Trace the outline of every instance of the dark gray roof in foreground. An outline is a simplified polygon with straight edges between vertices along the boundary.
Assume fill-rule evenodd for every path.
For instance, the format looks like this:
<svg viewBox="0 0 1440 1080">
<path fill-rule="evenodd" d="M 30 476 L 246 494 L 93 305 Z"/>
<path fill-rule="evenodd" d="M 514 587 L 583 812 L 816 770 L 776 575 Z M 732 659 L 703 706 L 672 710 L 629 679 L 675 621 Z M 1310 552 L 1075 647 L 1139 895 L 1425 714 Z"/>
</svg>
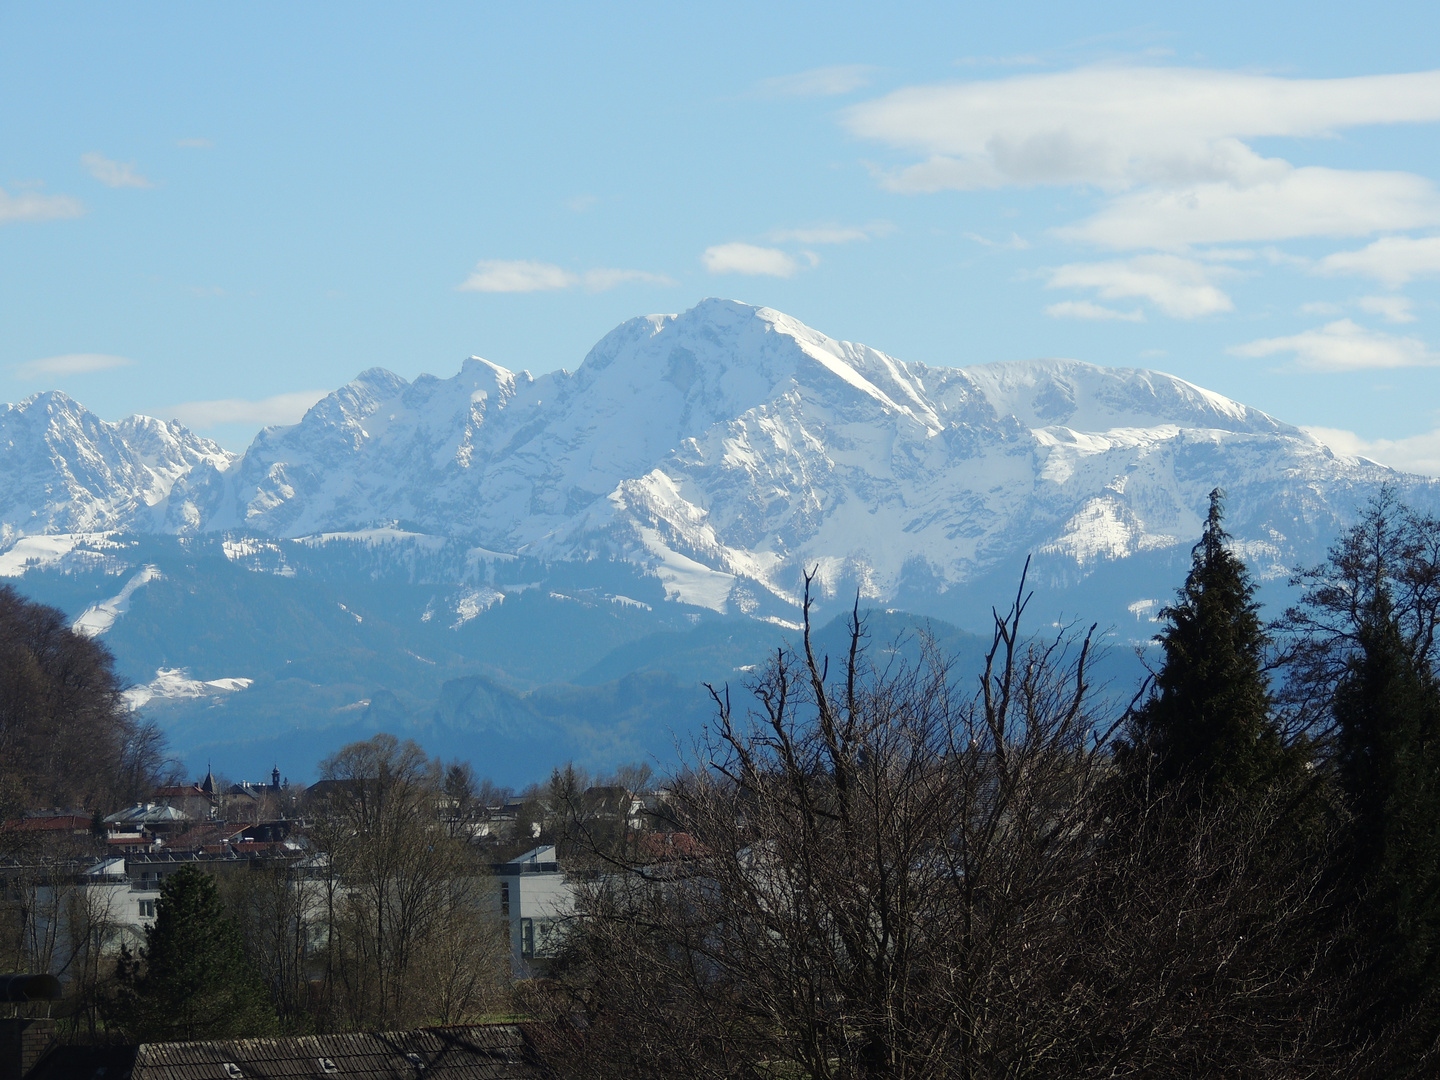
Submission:
<svg viewBox="0 0 1440 1080">
<path fill-rule="evenodd" d="M 313 1036 L 150 1044 L 85 1052 L 80 1048 L 59 1048 L 46 1057 L 31 1075 L 36 1080 L 218 1080 L 269 1080 L 273 1078 L 354 1078 L 478 1080 L 535 1080 L 544 1075 L 536 1063 L 529 1039 L 518 1025 L 473 1025 L 388 1033 L 359 1033 Z"/>
</svg>

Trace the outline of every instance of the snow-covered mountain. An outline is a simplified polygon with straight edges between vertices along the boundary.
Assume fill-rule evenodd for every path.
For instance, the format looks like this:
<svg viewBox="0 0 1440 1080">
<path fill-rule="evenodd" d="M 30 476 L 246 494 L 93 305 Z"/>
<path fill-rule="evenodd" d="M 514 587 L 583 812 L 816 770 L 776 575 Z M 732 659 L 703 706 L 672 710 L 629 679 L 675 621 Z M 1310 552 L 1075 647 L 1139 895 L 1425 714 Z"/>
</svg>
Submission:
<svg viewBox="0 0 1440 1080">
<path fill-rule="evenodd" d="M 1296 427 L 1168 375 L 1054 359 L 938 368 L 900 361 L 866 346 L 836 341 L 776 311 L 708 299 L 684 314 L 636 318 L 606 335 L 577 368 L 532 378 L 472 356 L 451 379 L 422 375 L 413 382 L 374 368 L 315 405 L 298 425 L 264 430 L 238 460 L 179 426 L 140 417 L 106 425 L 61 394 L 40 395 L 0 414 L 6 470 L 23 481 L 0 495 L 4 537 L 107 528 L 192 535 L 221 531 L 278 539 L 344 533 L 401 523 L 411 533 L 464 538 L 486 550 L 554 560 L 621 559 L 659 577 L 671 598 L 720 611 L 756 611 L 794 603 L 804 567 L 819 565 L 821 587 L 886 600 L 917 590 L 946 591 L 1033 551 L 1049 575 L 1077 581 L 1102 564 L 1194 543 L 1210 489 L 1227 489 L 1232 529 L 1261 576 L 1280 576 L 1300 557 L 1313 558 L 1377 485 L 1388 480 L 1432 500 L 1436 484 L 1336 454 Z"/>
<path fill-rule="evenodd" d="M 0 408 L 0 578 L 69 613 L 77 630 L 104 638 L 133 687 L 129 700 L 162 723 L 178 755 L 265 773 L 276 759 L 299 772 L 345 741 L 384 729 L 465 758 L 504 780 L 534 780 L 570 756 L 600 768 L 662 752 L 709 715 L 699 680 L 739 680 L 795 627 L 804 570 L 819 566 L 821 623 L 862 593 L 884 634 L 900 634 L 909 613 L 949 620 L 952 646 L 973 652 L 992 605 L 1009 603 L 1022 560 L 1032 555 L 1033 629 L 1081 617 L 1110 627 L 1116 685 L 1134 682 L 1130 645 L 1151 639 L 1154 615 L 1182 579 L 1212 488 L 1227 489 L 1227 524 L 1272 604 L 1284 601 L 1288 570 L 1315 561 L 1383 482 L 1426 509 L 1440 510 L 1440 483 L 1335 454 L 1300 429 L 1164 373 L 1051 360 L 931 368 L 828 337 L 774 310 L 709 299 L 684 314 L 635 318 L 606 335 L 575 370 L 532 377 L 472 357 L 449 379 L 368 370 L 314 406 L 298 425 L 267 429 L 238 457 L 172 423 L 139 416 L 108 424 L 58 392 Z"/>
<path fill-rule="evenodd" d="M 237 457 L 173 421 L 166 422 L 142 415 L 107 424 L 65 394 L 53 391 L 32 396 L 16 405 L 0 406 L 0 547 L 24 536 L 116 529 L 147 531 L 163 526 L 164 506 L 175 483 L 200 469 L 227 470 Z"/>
</svg>

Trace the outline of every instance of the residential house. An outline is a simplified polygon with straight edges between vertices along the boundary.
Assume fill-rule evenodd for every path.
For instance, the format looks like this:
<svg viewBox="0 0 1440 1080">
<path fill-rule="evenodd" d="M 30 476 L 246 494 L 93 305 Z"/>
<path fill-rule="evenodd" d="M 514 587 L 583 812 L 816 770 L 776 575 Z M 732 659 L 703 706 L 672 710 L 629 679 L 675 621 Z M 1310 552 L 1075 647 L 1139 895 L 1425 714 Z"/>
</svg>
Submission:
<svg viewBox="0 0 1440 1080">
<path fill-rule="evenodd" d="M 520 980 L 546 973 L 550 961 L 557 955 L 564 923 L 574 912 L 574 889 L 559 866 L 555 846 L 541 845 L 511 860 L 493 867 L 498 887 L 498 899 L 501 917 L 508 923 L 510 932 L 512 977 Z"/>
</svg>

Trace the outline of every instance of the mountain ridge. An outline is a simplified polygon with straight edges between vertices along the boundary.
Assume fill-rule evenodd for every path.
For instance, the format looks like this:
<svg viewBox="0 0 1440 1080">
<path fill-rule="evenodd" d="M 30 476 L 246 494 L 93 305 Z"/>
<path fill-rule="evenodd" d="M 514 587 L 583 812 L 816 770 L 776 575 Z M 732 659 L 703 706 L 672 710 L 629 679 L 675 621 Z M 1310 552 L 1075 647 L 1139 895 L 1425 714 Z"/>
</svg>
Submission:
<svg viewBox="0 0 1440 1080">
<path fill-rule="evenodd" d="M 264 772 L 277 752 L 306 753 L 383 727 L 449 753 L 482 753 L 514 776 L 576 755 L 598 768 L 660 750 L 704 721 L 709 701 L 695 679 L 743 681 L 760 645 L 794 633 L 808 571 L 815 619 L 828 623 L 853 603 L 985 634 L 992 606 L 1007 606 L 1028 558 L 1034 631 L 1098 622 L 1120 666 L 1154 636 L 1156 614 L 1182 578 L 1213 487 L 1227 489 L 1227 525 L 1272 606 L 1284 604 L 1291 568 L 1315 561 L 1384 483 L 1424 509 L 1440 510 L 1440 483 L 1334 453 L 1301 429 L 1172 375 L 1051 358 L 945 368 L 900 360 L 867 346 L 835 340 L 775 310 L 710 299 L 683 313 L 631 318 L 600 339 L 576 369 L 532 376 L 472 356 L 449 378 L 368 369 L 321 400 L 294 426 L 267 428 L 238 456 L 174 423 L 139 416 L 109 424 L 57 391 L 0 409 L 0 473 L 19 479 L 0 491 L 0 577 L 63 609 L 83 632 L 104 636 L 144 710 L 162 721 L 177 752 L 196 764 L 213 752 Z"/>
<path fill-rule="evenodd" d="M 1211 486 L 1230 490 L 1241 541 L 1268 560 L 1264 574 L 1337 528 L 1366 490 L 1388 481 L 1426 492 L 1436 485 L 1361 459 L 1339 457 L 1301 429 L 1181 379 L 1158 372 L 1051 358 L 946 368 L 903 362 L 867 346 L 837 341 L 775 310 L 709 298 L 682 314 L 637 316 L 604 335 L 575 370 L 532 376 L 472 356 L 449 379 L 423 374 L 412 381 L 373 367 L 316 403 L 295 426 L 265 428 L 241 456 L 229 454 L 177 424 L 136 417 L 109 426 L 63 395 L 39 395 L 0 413 L 11 472 L 45 473 L 35 454 L 17 461 L 13 420 L 43 406 L 53 420 L 39 441 L 50 449 L 52 483 L 0 505 L 0 537 L 110 529 L 192 535 L 225 531 L 282 540 L 406 523 L 415 532 L 468 538 L 486 548 L 550 560 L 619 558 L 661 579 L 671 596 L 718 610 L 770 611 L 795 605 L 803 569 L 818 566 L 821 590 L 850 589 L 880 601 L 899 593 L 908 577 L 957 586 L 996 565 L 1019 544 L 1085 571 L 1088 565 L 1189 542 Z"/>
</svg>

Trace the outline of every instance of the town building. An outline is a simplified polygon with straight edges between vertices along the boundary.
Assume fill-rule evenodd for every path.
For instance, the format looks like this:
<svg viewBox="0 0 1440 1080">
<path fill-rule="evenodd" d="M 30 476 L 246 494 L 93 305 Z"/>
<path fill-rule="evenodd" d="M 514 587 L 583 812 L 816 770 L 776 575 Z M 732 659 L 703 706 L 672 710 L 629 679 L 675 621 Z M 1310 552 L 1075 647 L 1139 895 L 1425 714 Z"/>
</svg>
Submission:
<svg viewBox="0 0 1440 1080">
<path fill-rule="evenodd" d="M 574 913 L 574 890 L 558 863 L 554 845 L 542 845 L 493 868 L 496 878 L 500 914 L 509 926 L 512 977 L 518 980 L 545 974 L 558 951 L 565 921 Z"/>
</svg>

